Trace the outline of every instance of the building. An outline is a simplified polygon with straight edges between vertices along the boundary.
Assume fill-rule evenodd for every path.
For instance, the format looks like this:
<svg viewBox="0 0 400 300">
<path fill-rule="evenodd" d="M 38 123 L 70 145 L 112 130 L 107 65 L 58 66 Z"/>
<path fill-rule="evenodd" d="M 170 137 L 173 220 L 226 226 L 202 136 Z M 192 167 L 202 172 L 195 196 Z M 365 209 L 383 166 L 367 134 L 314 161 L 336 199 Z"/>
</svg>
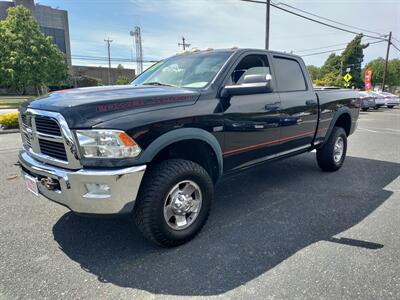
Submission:
<svg viewBox="0 0 400 300">
<path fill-rule="evenodd" d="M 81 66 L 77 66 L 73 65 L 72 68 L 72 73 L 75 80 L 80 77 L 88 77 L 95 78 L 101 81 L 101 83 L 107 85 L 108 83 L 108 67 Z M 110 68 L 110 74 L 111 84 L 115 84 L 119 77 L 124 77 L 132 81 L 135 77 L 135 69 L 119 68 Z M 78 84 L 74 83 L 75 87 Z"/>
<path fill-rule="evenodd" d="M 8 1 L 0 1 L 0 20 L 6 18 L 8 8 L 18 5 L 22 5 L 29 9 L 32 15 L 38 20 L 41 30 L 45 35 L 53 37 L 53 41 L 65 55 L 69 66 L 71 66 L 71 61 L 70 38 L 69 34 L 68 11 L 53 8 L 39 4 L 35 4 L 33 0 L 13 0 L 12 2 Z"/>
</svg>

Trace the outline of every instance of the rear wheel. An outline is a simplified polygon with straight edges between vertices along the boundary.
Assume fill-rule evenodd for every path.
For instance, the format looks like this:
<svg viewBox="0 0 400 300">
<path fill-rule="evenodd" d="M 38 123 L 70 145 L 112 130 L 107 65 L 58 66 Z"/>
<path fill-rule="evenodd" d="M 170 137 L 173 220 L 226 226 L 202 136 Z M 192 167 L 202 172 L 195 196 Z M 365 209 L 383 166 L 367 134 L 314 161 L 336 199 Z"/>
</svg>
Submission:
<svg viewBox="0 0 400 300">
<path fill-rule="evenodd" d="M 392 105 L 388 105 L 387 107 L 391 109 L 395 106 Z"/>
<path fill-rule="evenodd" d="M 374 110 L 378 110 L 379 108 L 379 106 L 375 106 L 374 109 Z"/>
<path fill-rule="evenodd" d="M 343 164 L 345 159 L 347 147 L 347 137 L 346 133 L 342 127 L 334 127 L 332 132 L 328 140 L 324 143 L 323 147 L 317 150 L 317 161 L 318 165 L 322 170 L 327 171 L 335 171 L 339 169 Z"/>
<path fill-rule="evenodd" d="M 147 239 L 159 245 L 167 247 L 173 247 L 184 243 L 192 239 L 201 229 L 205 223 L 208 217 L 213 197 L 213 183 L 207 171 L 199 165 L 191 161 L 180 159 L 170 159 L 162 162 L 149 170 L 144 179 L 139 194 L 134 211 L 134 219 L 139 229 Z"/>
<path fill-rule="evenodd" d="M 364 112 L 369 110 L 367 109 L 369 108 L 362 108 L 362 112 L 363 110 Z"/>
</svg>

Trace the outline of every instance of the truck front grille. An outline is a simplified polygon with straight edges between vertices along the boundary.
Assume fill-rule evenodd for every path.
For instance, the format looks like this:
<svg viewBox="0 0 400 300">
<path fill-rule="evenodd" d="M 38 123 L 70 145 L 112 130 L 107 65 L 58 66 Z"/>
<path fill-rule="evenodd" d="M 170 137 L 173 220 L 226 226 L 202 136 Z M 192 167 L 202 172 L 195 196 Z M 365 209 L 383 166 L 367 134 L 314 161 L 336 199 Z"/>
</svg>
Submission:
<svg viewBox="0 0 400 300">
<path fill-rule="evenodd" d="M 43 133 L 61 137 L 61 133 L 60 128 L 56 121 L 50 118 L 42 116 L 35 116 L 35 118 L 36 130 Z"/>
<path fill-rule="evenodd" d="M 70 131 L 66 122 L 62 115 L 58 113 L 31 109 L 27 109 L 27 111 L 20 113 L 20 125 L 23 144 L 26 151 L 35 158 L 46 163 L 71 169 L 79 169 L 81 166 L 76 150 L 75 141 L 72 132 Z"/>
<path fill-rule="evenodd" d="M 67 161 L 67 155 L 65 149 L 65 147 L 63 143 L 56 142 L 42 139 L 39 138 L 39 142 L 40 152 L 43 154 L 60 160 Z"/>
</svg>

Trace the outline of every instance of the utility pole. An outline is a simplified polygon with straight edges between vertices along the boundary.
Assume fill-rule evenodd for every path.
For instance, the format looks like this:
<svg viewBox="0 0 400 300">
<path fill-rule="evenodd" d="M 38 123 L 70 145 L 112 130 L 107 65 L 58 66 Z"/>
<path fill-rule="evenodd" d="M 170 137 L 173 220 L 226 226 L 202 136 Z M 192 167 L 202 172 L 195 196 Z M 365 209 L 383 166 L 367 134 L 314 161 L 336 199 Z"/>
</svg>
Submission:
<svg viewBox="0 0 400 300">
<path fill-rule="evenodd" d="M 266 5 L 266 24 L 265 41 L 265 49 L 268 50 L 269 48 L 269 41 L 270 17 L 270 7 L 271 1 L 269 0 L 267 0 Z"/>
<path fill-rule="evenodd" d="M 108 72 L 108 84 L 111 85 L 111 55 L 110 50 L 111 42 L 113 42 L 110 38 L 103 40 L 107 43 L 108 57 L 108 65 L 109 63 Z"/>
<path fill-rule="evenodd" d="M 178 43 L 178 46 L 182 46 L 184 51 L 186 50 L 186 47 L 190 47 L 191 44 L 186 43 L 186 40 L 183 36 L 182 39 L 182 43 Z"/>
<path fill-rule="evenodd" d="M 390 32 L 389 35 L 387 48 L 385 64 L 384 71 L 382 86 L 382 92 L 386 91 L 385 90 L 385 85 L 387 74 L 387 68 L 389 56 L 390 45 L 391 45 L 392 32 Z"/>
</svg>

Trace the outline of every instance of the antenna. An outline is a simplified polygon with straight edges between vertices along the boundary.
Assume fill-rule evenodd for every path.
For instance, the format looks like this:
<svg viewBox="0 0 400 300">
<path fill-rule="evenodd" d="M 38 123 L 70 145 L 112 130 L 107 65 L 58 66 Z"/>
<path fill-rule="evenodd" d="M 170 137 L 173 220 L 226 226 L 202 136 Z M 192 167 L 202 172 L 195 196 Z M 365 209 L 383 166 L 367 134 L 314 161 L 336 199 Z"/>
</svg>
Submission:
<svg viewBox="0 0 400 300">
<path fill-rule="evenodd" d="M 142 44 L 141 33 L 141 29 L 139 26 L 135 26 L 134 30 L 130 31 L 130 36 L 134 37 L 134 42 L 136 55 L 137 69 L 137 75 L 143 72 L 143 55 Z"/>
</svg>

